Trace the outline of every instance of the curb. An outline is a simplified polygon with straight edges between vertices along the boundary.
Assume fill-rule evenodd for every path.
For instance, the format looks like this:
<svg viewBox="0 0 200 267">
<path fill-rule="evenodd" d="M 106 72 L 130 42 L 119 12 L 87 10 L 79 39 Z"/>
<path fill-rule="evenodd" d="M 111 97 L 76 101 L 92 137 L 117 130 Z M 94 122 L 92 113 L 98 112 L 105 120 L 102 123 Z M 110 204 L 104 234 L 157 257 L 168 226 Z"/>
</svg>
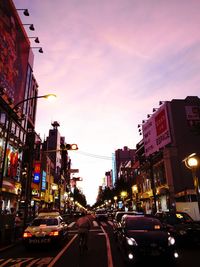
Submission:
<svg viewBox="0 0 200 267">
<path fill-rule="evenodd" d="M 17 244 L 15 243 L 13 244 L 11 244 L 6 246 L 0 247 L 0 252 L 4 251 L 15 246 Z"/>
<path fill-rule="evenodd" d="M 0 252 L 4 251 L 13 247 L 17 245 L 21 242 L 21 239 L 18 239 L 20 240 L 16 240 L 14 243 L 7 245 L 3 246 L 3 244 L 0 248 Z"/>
</svg>

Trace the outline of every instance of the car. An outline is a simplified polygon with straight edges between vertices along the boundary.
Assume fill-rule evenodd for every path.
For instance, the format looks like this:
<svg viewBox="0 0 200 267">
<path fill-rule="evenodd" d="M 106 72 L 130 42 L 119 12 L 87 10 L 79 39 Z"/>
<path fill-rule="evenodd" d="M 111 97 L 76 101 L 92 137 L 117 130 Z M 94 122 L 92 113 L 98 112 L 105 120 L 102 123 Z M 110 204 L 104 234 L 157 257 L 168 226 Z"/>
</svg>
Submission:
<svg viewBox="0 0 200 267">
<path fill-rule="evenodd" d="M 45 244 L 43 245 L 52 244 L 58 244 L 62 245 L 64 241 L 68 238 L 68 226 L 64 221 L 62 217 L 57 213 L 55 213 L 41 212 L 28 226 L 24 231 L 23 236 L 23 242 L 24 246 L 28 248 L 32 245 L 40 245 Z"/>
<path fill-rule="evenodd" d="M 142 214 L 144 213 L 140 213 L 135 211 L 117 211 L 115 214 L 113 221 L 113 225 L 112 225 L 114 237 L 116 241 L 116 238 L 118 230 L 119 229 L 121 228 L 121 222 L 122 216 L 126 214 L 131 215 L 137 215 Z"/>
<path fill-rule="evenodd" d="M 183 246 L 200 245 L 200 223 L 193 220 L 189 214 L 185 212 L 181 211 L 172 212 L 170 211 L 165 211 L 161 212 L 157 212 L 154 217 L 156 217 L 169 228 L 172 226 L 173 227 L 174 235 L 179 246 Z"/>
<path fill-rule="evenodd" d="M 121 228 L 118 232 L 117 238 L 118 242 L 117 243 L 119 247 L 122 252 L 124 257 L 127 262 L 133 265 L 147 261 L 160 262 L 174 264 L 177 260 L 179 255 L 177 249 L 175 242 L 175 238 L 171 235 L 157 218 L 150 217 L 145 215 L 123 215 L 121 222 Z"/>
<path fill-rule="evenodd" d="M 95 219 L 98 221 L 107 221 L 108 219 L 108 214 L 106 210 L 104 209 L 98 209 L 97 211 L 96 209 L 95 215 Z"/>
</svg>

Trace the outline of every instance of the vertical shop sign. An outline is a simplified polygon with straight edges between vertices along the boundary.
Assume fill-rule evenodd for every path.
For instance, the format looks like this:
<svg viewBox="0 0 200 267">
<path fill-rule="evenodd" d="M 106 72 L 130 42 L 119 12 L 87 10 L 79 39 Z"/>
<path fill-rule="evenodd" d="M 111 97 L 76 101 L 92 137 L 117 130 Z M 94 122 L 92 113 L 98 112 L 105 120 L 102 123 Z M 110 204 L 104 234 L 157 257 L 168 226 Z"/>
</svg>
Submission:
<svg viewBox="0 0 200 267">
<path fill-rule="evenodd" d="M 46 190 L 46 173 L 44 170 L 42 173 L 42 183 L 41 190 L 44 191 Z"/>
<path fill-rule="evenodd" d="M 34 166 L 34 175 L 33 182 L 39 184 L 40 182 L 40 178 L 41 164 L 40 162 L 36 162 Z"/>
</svg>

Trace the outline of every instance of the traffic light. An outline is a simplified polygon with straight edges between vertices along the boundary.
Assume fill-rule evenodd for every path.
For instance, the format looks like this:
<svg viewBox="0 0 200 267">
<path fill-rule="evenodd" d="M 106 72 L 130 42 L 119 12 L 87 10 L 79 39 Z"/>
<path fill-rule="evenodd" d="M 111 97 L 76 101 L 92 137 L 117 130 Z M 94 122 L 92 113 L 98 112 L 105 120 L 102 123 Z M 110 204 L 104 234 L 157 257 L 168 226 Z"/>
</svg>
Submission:
<svg viewBox="0 0 200 267">
<path fill-rule="evenodd" d="M 77 144 L 61 144 L 60 146 L 61 150 L 78 150 L 78 148 Z"/>
</svg>

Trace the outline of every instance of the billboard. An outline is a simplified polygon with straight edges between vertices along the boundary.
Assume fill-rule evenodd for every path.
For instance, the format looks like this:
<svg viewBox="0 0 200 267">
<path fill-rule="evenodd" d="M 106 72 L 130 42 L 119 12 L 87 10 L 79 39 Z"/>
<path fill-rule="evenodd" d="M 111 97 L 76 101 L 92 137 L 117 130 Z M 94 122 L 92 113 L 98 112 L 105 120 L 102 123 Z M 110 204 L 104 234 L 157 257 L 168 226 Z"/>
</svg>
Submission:
<svg viewBox="0 0 200 267">
<path fill-rule="evenodd" d="M 47 175 L 45 171 L 42 171 L 42 179 L 41 190 L 44 191 L 46 190 L 46 177 Z"/>
<path fill-rule="evenodd" d="M 34 174 L 33 181 L 34 183 L 38 183 L 39 185 L 40 181 L 40 177 L 41 167 L 41 163 L 39 162 L 35 162 L 34 167 Z"/>
<path fill-rule="evenodd" d="M 171 143 L 171 137 L 170 133 L 168 117 L 167 110 L 167 103 L 165 103 L 153 114 L 152 115 L 142 126 L 144 143 L 145 155 L 146 156 L 148 156 L 152 154 L 165 146 L 170 143 Z"/>
<path fill-rule="evenodd" d="M 30 43 L 25 32 L 21 23 L 21 21 L 11 0 L 1 0 L 0 3 L 0 87 L 6 88 L 6 92 L 7 96 L 14 100 L 14 105 L 23 100 L 24 96 L 26 76 L 27 71 Z"/>
</svg>

